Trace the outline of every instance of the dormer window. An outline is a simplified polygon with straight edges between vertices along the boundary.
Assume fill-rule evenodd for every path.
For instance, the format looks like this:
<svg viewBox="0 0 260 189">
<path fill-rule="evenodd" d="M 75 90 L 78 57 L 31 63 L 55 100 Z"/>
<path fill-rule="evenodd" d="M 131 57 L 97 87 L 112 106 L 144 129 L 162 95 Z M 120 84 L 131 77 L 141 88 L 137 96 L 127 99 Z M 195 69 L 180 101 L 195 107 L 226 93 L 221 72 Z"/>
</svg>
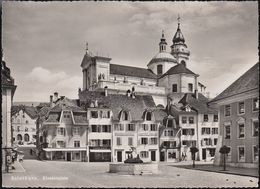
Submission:
<svg viewBox="0 0 260 189">
<path fill-rule="evenodd" d="M 124 121 L 128 121 L 129 119 L 129 112 L 124 110 L 122 110 L 120 116 L 120 120 Z"/>
<path fill-rule="evenodd" d="M 146 119 L 147 121 L 151 121 L 152 117 L 152 113 L 151 112 L 147 112 L 146 115 Z"/>
<path fill-rule="evenodd" d="M 188 85 L 188 90 L 189 92 L 193 92 L 193 85 L 194 84 L 190 83 Z"/>
</svg>

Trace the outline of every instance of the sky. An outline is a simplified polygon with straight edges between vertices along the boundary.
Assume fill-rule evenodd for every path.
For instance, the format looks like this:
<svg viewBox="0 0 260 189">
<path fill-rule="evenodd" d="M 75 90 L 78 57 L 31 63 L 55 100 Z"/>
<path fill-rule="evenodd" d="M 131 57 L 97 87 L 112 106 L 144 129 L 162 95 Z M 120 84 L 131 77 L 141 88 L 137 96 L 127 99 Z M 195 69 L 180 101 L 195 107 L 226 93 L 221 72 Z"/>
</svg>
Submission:
<svg viewBox="0 0 260 189">
<path fill-rule="evenodd" d="M 210 92 L 210 96 L 213 97 L 221 92 L 238 78 L 258 61 L 258 6 L 257 1 L 245 2 L 224 2 L 121 2 L 16 2 L 2 2 L 2 45 L 4 53 L 4 58 L 9 68 L 17 86 L 13 101 L 49 101 L 49 96 L 57 91 L 61 95 L 70 98 L 77 98 L 78 88 L 82 86 L 82 71 L 80 65 L 84 55 L 87 41 L 90 52 L 94 54 L 112 57 L 111 63 L 146 68 L 148 63 L 159 50 L 158 44 L 163 30 L 168 44 L 167 48 L 169 52 L 172 40 L 177 28 L 177 18 L 179 13 L 181 19 L 180 27 L 191 55 L 187 67 L 199 75 L 199 81 L 207 86 L 206 90 Z"/>
</svg>

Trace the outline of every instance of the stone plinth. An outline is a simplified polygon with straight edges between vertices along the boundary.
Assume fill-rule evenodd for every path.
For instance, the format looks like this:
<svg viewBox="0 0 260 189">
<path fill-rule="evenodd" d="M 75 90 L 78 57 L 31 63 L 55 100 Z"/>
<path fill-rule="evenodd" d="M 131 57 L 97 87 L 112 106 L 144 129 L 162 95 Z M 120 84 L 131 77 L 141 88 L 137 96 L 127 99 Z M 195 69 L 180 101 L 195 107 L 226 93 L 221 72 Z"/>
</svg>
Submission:
<svg viewBox="0 0 260 189">
<path fill-rule="evenodd" d="M 114 163 L 115 164 L 109 164 L 109 172 L 111 173 L 115 173 L 131 175 L 148 174 L 158 174 L 158 164 L 156 163 L 143 163 L 139 164 L 127 163 L 122 163 L 118 164 Z"/>
</svg>

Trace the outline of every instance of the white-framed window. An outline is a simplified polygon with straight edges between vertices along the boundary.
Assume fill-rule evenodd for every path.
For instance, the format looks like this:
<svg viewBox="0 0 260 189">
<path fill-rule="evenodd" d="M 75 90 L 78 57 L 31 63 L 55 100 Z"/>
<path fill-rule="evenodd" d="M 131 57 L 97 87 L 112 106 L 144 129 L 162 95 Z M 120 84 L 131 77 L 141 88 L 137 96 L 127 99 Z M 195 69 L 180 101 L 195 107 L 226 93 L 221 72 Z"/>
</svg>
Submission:
<svg viewBox="0 0 260 189">
<path fill-rule="evenodd" d="M 152 145 L 156 145 L 157 143 L 157 138 L 150 138 L 150 144 Z"/>
<path fill-rule="evenodd" d="M 203 116 L 203 120 L 204 122 L 208 122 L 208 114 L 204 114 Z"/>
<path fill-rule="evenodd" d="M 146 119 L 147 121 L 151 121 L 152 119 L 152 113 L 150 112 L 146 112 Z"/>
<path fill-rule="evenodd" d="M 80 127 L 73 127 L 73 135 L 80 135 Z"/>
<path fill-rule="evenodd" d="M 124 124 L 114 124 L 114 130 L 117 131 L 124 131 Z"/>
<path fill-rule="evenodd" d="M 57 129 L 57 133 L 58 135 L 62 135 L 65 136 L 65 128 L 59 127 Z"/>
<path fill-rule="evenodd" d="M 103 128 L 100 130 L 103 132 L 111 132 L 111 125 L 102 125 L 99 127 Z"/>
<path fill-rule="evenodd" d="M 173 136 L 173 130 L 165 130 L 164 132 L 164 136 Z"/>
<path fill-rule="evenodd" d="M 91 132 L 101 132 L 101 128 L 100 125 L 91 125 Z"/>
<path fill-rule="evenodd" d="M 127 111 L 123 111 L 122 114 L 122 120 L 127 121 L 129 118 L 128 112 Z"/>
<path fill-rule="evenodd" d="M 218 122 L 218 115 L 214 115 L 213 120 L 214 122 Z"/>
<path fill-rule="evenodd" d="M 127 124 L 126 126 L 126 130 L 129 131 L 135 131 L 135 125 L 133 124 Z"/>
<path fill-rule="evenodd" d="M 182 134 L 185 135 L 194 135 L 195 134 L 195 130 L 193 129 L 182 129 Z"/>
<path fill-rule="evenodd" d="M 74 147 L 80 147 L 80 141 L 74 141 Z"/>
<path fill-rule="evenodd" d="M 245 147 L 243 146 L 239 146 L 237 147 L 238 151 L 238 161 L 240 162 L 244 162 L 245 160 Z"/>
<path fill-rule="evenodd" d="M 238 123 L 238 138 L 245 138 L 245 124 L 243 123 Z"/>
<path fill-rule="evenodd" d="M 149 156 L 149 152 L 147 151 L 141 151 L 140 154 L 140 158 L 148 158 Z"/>
<path fill-rule="evenodd" d="M 231 149 L 230 150 L 230 151 L 227 155 L 227 162 L 231 162 L 231 158 L 232 150 L 230 146 L 226 146 Z"/>
<path fill-rule="evenodd" d="M 259 98 L 253 98 L 252 101 L 252 110 L 254 111 L 258 111 L 259 109 Z"/>
<path fill-rule="evenodd" d="M 224 110 L 224 116 L 225 116 L 227 117 L 231 115 L 231 105 L 225 105 Z"/>
<path fill-rule="evenodd" d="M 193 92 L 193 84 L 192 83 L 188 83 L 188 90 L 189 92 Z"/>
<path fill-rule="evenodd" d="M 172 92 L 177 92 L 177 84 L 172 84 Z"/>
<path fill-rule="evenodd" d="M 173 126 L 173 120 L 172 119 L 168 119 L 167 122 L 167 126 L 168 128 L 172 128 Z"/>
<path fill-rule="evenodd" d="M 141 144 L 144 145 L 148 144 L 148 138 L 143 138 L 145 137 L 141 138 Z"/>
<path fill-rule="evenodd" d="M 185 124 L 187 123 L 187 117 L 183 116 L 182 117 L 182 123 Z"/>
<path fill-rule="evenodd" d="M 133 138 L 132 137 L 128 137 L 128 145 L 131 146 L 133 145 Z"/>
<path fill-rule="evenodd" d="M 214 138 L 214 145 L 218 145 L 217 144 L 218 139 L 216 138 Z"/>
<path fill-rule="evenodd" d="M 202 128 L 202 135 L 209 135 L 210 133 L 210 128 Z"/>
<path fill-rule="evenodd" d="M 122 142 L 121 137 L 117 137 L 116 140 L 116 145 L 118 146 L 122 145 Z"/>
<path fill-rule="evenodd" d="M 259 135 L 259 120 L 252 120 L 252 136 L 254 137 L 258 137 Z"/>
<path fill-rule="evenodd" d="M 98 111 L 91 111 L 90 114 L 91 114 L 91 118 L 98 118 Z"/>
<path fill-rule="evenodd" d="M 212 128 L 212 134 L 218 134 L 218 128 Z"/>
<path fill-rule="evenodd" d="M 243 102 L 239 102 L 238 105 L 238 114 L 244 114 L 245 112 L 245 103 Z"/>
<path fill-rule="evenodd" d="M 65 142 L 63 141 L 57 141 L 57 145 L 55 145 L 59 148 L 64 148 L 65 146 Z"/>
<path fill-rule="evenodd" d="M 155 124 L 151 124 L 150 126 L 150 130 L 153 131 L 157 131 L 157 125 Z"/>
<path fill-rule="evenodd" d="M 259 158 L 259 146 L 258 145 L 254 145 L 253 148 L 253 162 L 258 162 Z"/>
<path fill-rule="evenodd" d="M 148 131 L 149 127 L 148 126 L 150 125 L 146 124 L 141 124 L 141 130 L 146 131 Z"/>
<path fill-rule="evenodd" d="M 189 117 L 189 124 L 194 124 L 194 117 Z"/>
<path fill-rule="evenodd" d="M 224 125 L 224 133 L 225 139 L 230 139 L 231 137 L 231 125 Z"/>
</svg>

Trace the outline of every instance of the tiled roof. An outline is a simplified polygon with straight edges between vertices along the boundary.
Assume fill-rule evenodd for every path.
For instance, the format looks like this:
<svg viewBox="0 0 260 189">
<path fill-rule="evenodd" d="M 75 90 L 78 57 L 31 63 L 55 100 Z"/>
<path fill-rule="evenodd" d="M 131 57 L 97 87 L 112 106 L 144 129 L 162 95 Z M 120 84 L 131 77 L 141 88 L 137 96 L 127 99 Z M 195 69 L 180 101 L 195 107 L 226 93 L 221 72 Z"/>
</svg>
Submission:
<svg viewBox="0 0 260 189">
<path fill-rule="evenodd" d="M 258 89 L 259 83 L 259 62 L 258 62 L 234 82 L 227 88 L 221 93 L 209 102 L 211 102 L 216 101 L 242 93 L 255 89 Z"/>
<path fill-rule="evenodd" d="M 134 99 L 125 95 L 119 94 L 108 94 L 108 97 L 104 96 L 104 92 L 98 91 L 84 91 L 79 94 L 79 97 L 82 105 L 86 108 L 90 106 L 91 102 L 97 100 L 98 102 L 99 107 L 104 107 L 109 108 L 112 110 L 113 114 L 113 119 L 115 120 L 119 120 L 119 115 L 122 109 L 130 111 L 132 119 L 133 120 L 137 121 L 139 120 L 143 120 L 143 112 L 147 109 L 156 107 L 154 102 L 152 96 L 148 95 L 137 95 Z"/>
<path fill-rule="evenodd" d="M 87 113 L 85 112 L 73 112 L 73 114 L 74 120 L 76 124 L 81 123 L 87 123 Z"/>
<path fill-rule="evenodd" d="M 178 74 L 183 73 L 196 75 L 198 74 L 196 74 L 190 70 L 184 65 L 183 64 L 179 64 L 171 68 L 165 73 L 160 77 L 163 77 L 167 75 Z"/>
<path fill-rule="evenodd" d="M 74 100 L 71 100 L 67 98 L 63 98 L 65 99 L 61 99 L 55 103 L 57 104 L 52 108 L 51 109 L 50 111 L 54 111 L 58 112 L 63 110 L 78 111 L 84 111 L 83 109 L 76 105 Z"/>
<path fill-rule="evenodd" d="M 21 110 L 22 110 L 32 119 L 36 119 L 37 117 L 37 111 L 36 107 L 30 106 L 25 106 L 21 105 L 19 106 L 12 106 L 11 108 L 11 112 L 12 116 L 19 112 Z"/>
<path fill-rule="evenodd" d="M 158 109 L 158 108 L 153 111 L 153 112 L 155 116 L 155 120 L 158 121 L 162 122 L 165 117 L 167 117 L 167 114 L 165 110 L 163 109 Z"/>
<path fill-rule="evenodd" d="M 178 102 L 182 104 L 185 106 L 185 105 L 189 105 L 192 109 L 194 109 L 198 112 L 202 114 L 217 114 L 217 110 L 214 109 L 208 106 L 208 100 L 205 96 L 200 93 L 198 93 L 198 99 L 196 99 L 194 94 L 192 93 L 186 93 L 183 98 Z"/>
<path fill-rule="evenodd" d="M 145 78 L 156 79 L 157 77 L 151 70 L 143 68 L 134 67 L 119 65 L 114 64 L 110 64 L 110 74 L 121 75 L 136 77 Z"/>
<path fill-rule="evenodd" d="M 61 114 L 61 112 L 50 112 L 46 120 L 46 122 L 57 123 L 59 122 Z"/>
</svg>

